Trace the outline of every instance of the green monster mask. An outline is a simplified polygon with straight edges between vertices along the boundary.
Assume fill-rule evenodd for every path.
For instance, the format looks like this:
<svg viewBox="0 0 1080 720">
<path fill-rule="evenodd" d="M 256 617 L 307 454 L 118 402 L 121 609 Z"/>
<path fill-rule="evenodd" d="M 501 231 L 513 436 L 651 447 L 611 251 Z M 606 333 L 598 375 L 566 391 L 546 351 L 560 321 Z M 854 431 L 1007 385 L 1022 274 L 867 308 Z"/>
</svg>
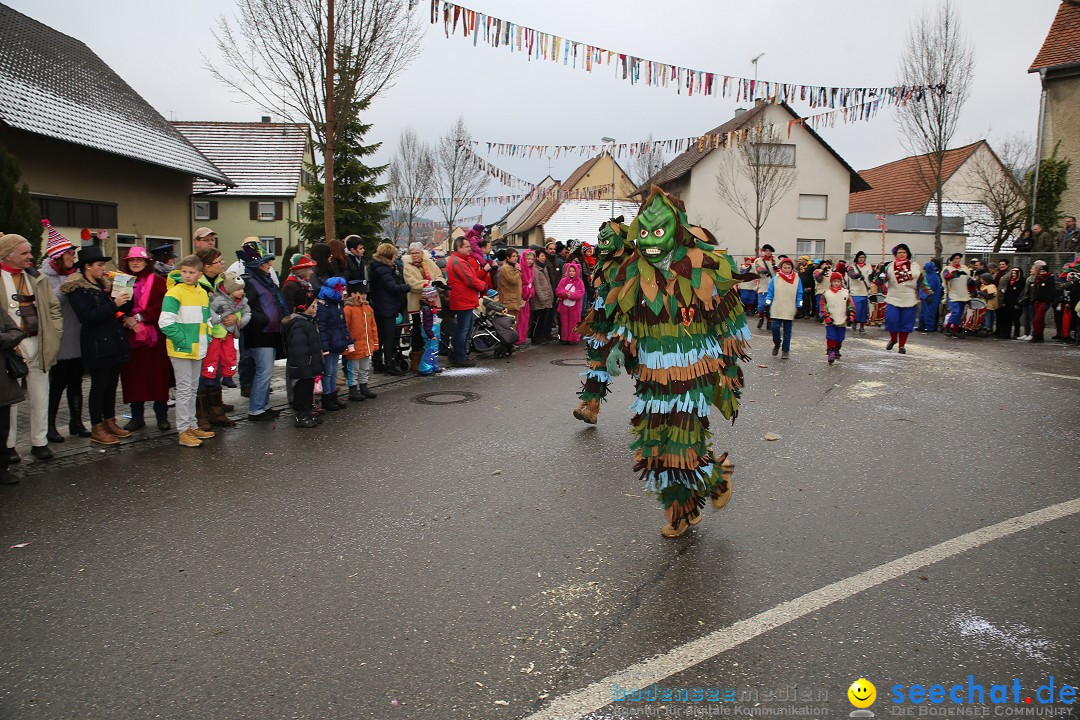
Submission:
<svg viewBox="0 0 1080 720">
<path fill-rule="evenodd" d="M 635 220 L 633 226 L 636 230 L 633 239 L 640 254 L 651 264 L 658 264 L 666 260 L 676 246 L 676 233 L 678 225 L 678 217 L 677 210 L 666 203 L 662 195 L 654 194 Z"/>
<path fill-rule="evenodd" d="M 621 216 L 619 220 L 613 220 L 603 223 L 600 227 L 598 237 L 598 251 L 600 256 L 606 259 L 616 254 L 624 247 L 626 227 L 619 222 Z"/>
</svg>

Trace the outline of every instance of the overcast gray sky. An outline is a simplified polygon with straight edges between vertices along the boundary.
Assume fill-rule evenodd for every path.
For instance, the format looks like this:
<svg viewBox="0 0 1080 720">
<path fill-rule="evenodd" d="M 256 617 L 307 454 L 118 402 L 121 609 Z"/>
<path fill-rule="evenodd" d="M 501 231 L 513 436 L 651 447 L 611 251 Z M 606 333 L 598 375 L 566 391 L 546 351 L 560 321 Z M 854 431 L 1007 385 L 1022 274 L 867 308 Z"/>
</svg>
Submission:
<svg viewBox="0 0 1080 720">
<path fill-rule="evenodd" d="M 660 3 L 637 0 L 548 0 L 526 3 L 509 0 L 472 0 L 465 4 L 479 11 L 567 38 L 646 58 L 729 75 L 753 76 L 750 58 L 763 52 L 758 72 L 761 79 L 829 86 L 881 86 L 896 83 L 898 57 L 911 19 L 937 3 L 912 1 L 822 0 L 812 3 L 793 0 L 670 0 Z M 385 162 L 392 156 L 400 128 L 412 125 L 425 140 L 434 141 L 460 113 L 477 140 L 539 144 L 588 144 L 610 135 L 620 142 L 687 137 L 707 131 L 730 118 L 736 106 L 732 99 L 678 96 L 673 90 L 628 85 L 606 68 L 588 73 L 551 63 L 528 62 L 522 55 L 443 35 L 442 26 L 426 26 L 430 2 L 421 0 L 417 8 L 427 29 L 420 54 L 393 88 L 377 99 L 366 119 L 373 124 L 369 139 L 385 143 L 377 159 Z M 215 52 L 211 31 L 222 14 L 233 14 L 232 0 L 142 0 L 138 2 L 67 0 L 3 0 L 17 10 L 83 41 L 168 119 L 254 121 L 263 113 L 219 85 L 204 68 L 201 55 Z M 1059 4 L 1058 0 L 957 0 L 964 28 L 974 45 L 976 62 L 974 88 L 953 144 L 1022 133 L 1034 138 L 1038 112 L 1039 82 L 1027 69 L 1041 45 Z M 870 121 L 821 130 L 823 136 L 854 168 L 864 169 L 903 157 L 892 110 L 885 109 Z M 490 162 L 535 183 L 549 173 L 547 159 L 508 159 L 491 155 Z M 551 174 L 562 180 L 582 160 L 576 157 L 551 161 Z M 488 195 L 509 194 L 513 191 L 492 180 Z M 499 218 L 503 210 L 495 207 L 484 213 L 487 223 Z M 797 103 L 794 109 L 805 115 L 816 111 Z"/>
</svg>

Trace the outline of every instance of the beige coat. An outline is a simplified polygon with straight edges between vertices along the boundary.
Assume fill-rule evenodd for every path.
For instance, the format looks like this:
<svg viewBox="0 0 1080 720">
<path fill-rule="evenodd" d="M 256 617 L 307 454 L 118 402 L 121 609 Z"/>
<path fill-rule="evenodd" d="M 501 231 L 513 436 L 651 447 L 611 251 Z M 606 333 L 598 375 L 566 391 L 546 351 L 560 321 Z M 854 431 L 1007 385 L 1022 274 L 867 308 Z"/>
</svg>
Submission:
<svg viewBox="0 0 1080 720">
<path fill-rule="evenodd" d="M 408 296 L 408 313 L 415 313 L 420 311 L 420 303 L 425 281 L 424 271 L 425 269 L 432 283 L 439 281 L 445 282 L 445 278 L 442 272 L 431 258 L 425 253 L 422 262 L 423 268 L 412 263 L 411 259 L 406 256 L 403 268 L 403 280 L 411 287 Z M 437 295 L 435 308 L 440 307 Z"/>
<path fill-rule="evenodd" d="M 520 310 L 523 304 L 522 293 L 522 283 L 521 272 L 519 268 L 508 263 L 504 263 L 498 270 L 498 283 L 499 301 L 505 305 L 508 311 L 516 312 Z"/>
<path fill-rule="evenodd" d="M 56 363 L 63 329 L 63 324 L 60 303 L 53 291 L 47 278 L 36 268 L 29 268 L 25 271 L 30 289 L 34 295 L 38 321 L 38 338 L 41 345 L 40 357 L 42 364 L 39 369 L 46 373 Z"/>
</svg>

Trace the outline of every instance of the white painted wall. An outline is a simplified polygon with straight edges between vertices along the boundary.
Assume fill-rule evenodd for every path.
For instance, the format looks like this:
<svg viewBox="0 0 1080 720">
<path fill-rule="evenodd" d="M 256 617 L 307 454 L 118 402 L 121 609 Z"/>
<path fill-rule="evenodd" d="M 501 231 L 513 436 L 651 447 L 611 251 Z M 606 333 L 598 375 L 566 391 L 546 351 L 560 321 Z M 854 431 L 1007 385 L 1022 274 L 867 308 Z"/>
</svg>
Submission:
<svg viewBox="0 0 1080 720">
<path fill-rule="evenodd" d="M 840 256 L 843 251 L 843 234 L 848 204 L 851 174 L 814 138 L 802 126 L 794 126 L 789 137 L 782 135 L 781 142 L 795 144 L 798 177 L 790 192 L 773 208 L 761 234 L 761 242 L 773 245 L 778 254 L 795 255 L 796 239 L 825 239 L 825 255 Z M 753 255 L 754 243 L 754 229 L 722 201 L 716 191 L 716 179 L 721 161 L 721 154 L 730 150 L 713 150 L 691 170 L 689 185 L 672 184 L 672 192 L 685 200 L 689 221 L 712 230 L 721 247 L 726 247 L 733 256 Z M 802 193 L 828 196 L 828 207 L 826 220 L 798 218 L 799 197 Z M 786 124 L 792 116 L 780 107 L 770 105 L 765 112 L 765 122 Z"/>
</svg>

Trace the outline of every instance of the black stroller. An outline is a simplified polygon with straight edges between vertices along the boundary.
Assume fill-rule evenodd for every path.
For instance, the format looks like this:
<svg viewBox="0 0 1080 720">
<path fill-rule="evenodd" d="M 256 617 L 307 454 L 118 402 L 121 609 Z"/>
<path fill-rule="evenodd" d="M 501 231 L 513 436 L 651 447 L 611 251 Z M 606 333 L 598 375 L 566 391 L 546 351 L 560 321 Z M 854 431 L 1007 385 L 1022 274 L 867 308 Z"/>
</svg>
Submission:
<svg viewBox="0 0 1080 720">
<path fill-rule="evenodd" d="M 479 354 L 492 353 L 495 358 L 509 357 L 515 349 L 518 339 L 514 316 L 505 312 L 505 305 L 491 298 L 484 297 L 480 306 L 474 312 L 475 318 L 471 343 L 473 351 Z"/>
</svg>

